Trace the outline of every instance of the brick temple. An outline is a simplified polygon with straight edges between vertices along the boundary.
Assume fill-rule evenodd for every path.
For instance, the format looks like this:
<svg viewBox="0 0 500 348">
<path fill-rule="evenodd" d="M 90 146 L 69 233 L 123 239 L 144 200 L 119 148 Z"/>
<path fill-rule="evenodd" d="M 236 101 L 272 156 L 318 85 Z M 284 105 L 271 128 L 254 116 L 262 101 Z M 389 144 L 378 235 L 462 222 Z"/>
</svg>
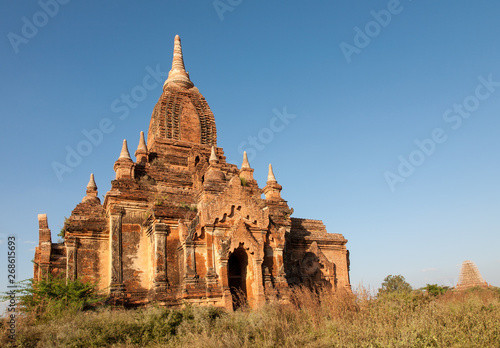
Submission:
<svg viewBox="0 0 500 348">
<path fill-rule="evenodd" d="M 480 273 L 478 268 L 474 262 L 469 260 L 465 260 L 462 264 L 458 282 L 455 289 L 460 290 L 464 290 L 475 287 L 489 287 L 488 283 L 483 279 Z"/>
<path fill-rule="evenodd" d="M 108 293 L 110 299 L 118 300 L 127 305 L 140 305 L 152 302 L 174 306 L 184 303 L 211 305 L 232 309 L 236 294 L 242 295 L 253 309 L 265 302 L 266 296 L 280 294 L 280 290 L 289 286 L 302 284 L 313 288 L 319 286 L 335 290 L 344 289 L 350 291 L 349 270 L 349 253 L 346 248 L 347 240 L 340 234 L 329 234 L 321 221 L 291 217 L 293 210 L 281 196 L 282 187 L 277 181 L 270 164 L 266 186 L 259 188 L 245 153 L 240 167 L 226 162 L 223 149 L 217 146 L 217 136 L 214 116 L 204 97 L 193 84 L 184 66 L 180 38 L 176 35 L 172 66 L 160 97 L 153 110 L 146 139 L 141 131 L 134 161 L 131 157 L 125 139 L 120 154 L 114 165 L 116 176 L 102 203 L 99 198 L 96 184 L 92 174 L 82 202 L 77 205 L 64 225 L 64 243 L 53 243 L 46 215 L 39 215 L 39 244 L 35 252 L 34 281 L 51 274 L 96 281 L 100 289 Z"/>
</svg>

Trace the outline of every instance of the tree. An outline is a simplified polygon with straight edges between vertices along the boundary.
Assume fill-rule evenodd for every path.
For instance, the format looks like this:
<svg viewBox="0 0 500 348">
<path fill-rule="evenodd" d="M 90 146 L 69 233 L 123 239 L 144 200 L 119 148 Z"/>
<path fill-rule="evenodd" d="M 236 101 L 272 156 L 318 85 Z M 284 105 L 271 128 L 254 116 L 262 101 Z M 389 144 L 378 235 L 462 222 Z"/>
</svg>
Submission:
<svg viewBox="0 0 500 348">
<path fill-rule="evenodd" d="M 425 289 L 428 294 L 435 296 L 437 296 L 444 293 L 449 290 L 449 287 L 447 286 L 439 286 L 436 284 L 427 284 L 424 289 Z"/>
<path fill-rule="evenodd" d="M 413 290 L 411 286 L 405 279 L 402 275 L 389 275 L 383 280 L 382 287 L 378 289 L 378 294 L 399 293 L 408 293 Z"/>
<path fill-rule="evenodd" d="M 32 313 L 38 318 L 43 318 L 48 319 L 58 317 L 64 313 L 74 313 L 91 308 L 98 303 L 103 301 L 104 297 L 99 295 L 96 283 L 89 281 L 85 282 L 80 279 L 71 280 L 64 277 L 56 277 L 50 276 L 36 282 L 31 279 L 21 282 L 20 287 L 17 291 L 20 300 L 19 303 L 22 311 L 28 313 Z"/>
</svg>

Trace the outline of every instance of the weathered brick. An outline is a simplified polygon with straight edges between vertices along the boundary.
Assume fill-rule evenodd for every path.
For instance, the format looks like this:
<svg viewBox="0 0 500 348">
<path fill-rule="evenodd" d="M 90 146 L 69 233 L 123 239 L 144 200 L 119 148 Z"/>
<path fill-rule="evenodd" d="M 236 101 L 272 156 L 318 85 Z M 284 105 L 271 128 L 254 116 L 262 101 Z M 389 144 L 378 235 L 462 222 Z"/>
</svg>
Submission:
<svg viewBox="0 0 500 348">
<path fill-rule="evenodd" d="M 244 293 L 250 306 L 257 307 L 265 301 L 266 294 L 279 295 L 280 289 L 297 284 L 350 290 L 347 241 L 341 234 L 329 234 L 321 221 L 291 218 L 293 211 L 281 196 L 281 189 L 270 167 L 266 186 L 261 189 L 253 177 L 253 171 L 245 156 L 241 169 L 227 162 L 222 148 L 216 146 L 217 137 L 214 117 L 207 103 L 184 70 L 180 40 L 176 36 L 172 69 L 152 114 L 148 134 L 148 145 L 141 133 L 134 163 L 130 157 L 126 141 L 114 168 L 117 175 L 101 205 L 93 175 L 87 187 L 86 195 L 64 224 L 65 238 L 63 243 L 52 243 L 46 216 L 39 216 L 40 242 L 35 253 L 35 281 L 47 272 L 96 281 L 114 301 L 132 305 L 144 304 L 154 301 L 164 305 L 177 306 L 184 302 L 233 308 L 233 295 L 237 289 Z"/>
</svg>

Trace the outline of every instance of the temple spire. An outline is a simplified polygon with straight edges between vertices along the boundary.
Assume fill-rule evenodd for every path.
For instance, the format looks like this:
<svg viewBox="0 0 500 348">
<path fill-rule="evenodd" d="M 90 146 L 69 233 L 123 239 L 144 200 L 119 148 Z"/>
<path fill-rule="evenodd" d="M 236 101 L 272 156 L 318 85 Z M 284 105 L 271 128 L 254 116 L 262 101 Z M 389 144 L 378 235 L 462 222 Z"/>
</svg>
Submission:
<svg viewBox="0 0 500 348">
<path fill-rule="evenodd" d="M 134 154 L 137 160 L 137 162 L 147 162 L 148 156 L 148 151 L 143 131 L 141 131 L 140 134 L 140 138 L 139 143 L 137 149 Z"/>
<path fill-rule="evenodd" d="M 138 151 L 146 151 L 147 153 L 147 148 L 145 140 L 144 132 L 142 130 L 140 133 L 140 139 L 139 144 L 137 150 Z"/>
<path fill-rule="evenodd" d="M 253 177 L 253 175 L 254 169 L 251 168 L 248 159 L 247 154 L 246 150 L 243 154 L 243 160 L 239 174 L 241 179 L 242 177 L 247 183 L 247 185 L 253 186 L 257 186 L 257 184 Z"/>
<path fill-rule="evenodd" d="M 98 196 L 98 193 L 97 186 L 94 179 L 94 175 L 95 174 L 91 173 L 89 183 L 87 184 L 86 191 L 86 195 L 82 200 L 82 202 L 95 202 L 100 204 L 100 199 L 96 196 Z"/>
<path fill-rule="evenodd" d="M 244 168 L 251 168 L 248 160 L 247 153 L 248 152 L 244 151 L 243 156 L 243 161 L 241 166 L 242 170 Z"/>
<path fill-rule="evenodd" d="M 164 87 L 171 82 L 185 88 L 191 88 L 194 86 L 189 77 L 189 73 L 185 69 L 182 52 L 181 41 L 179 35 L 176 35 L 174 41 L 174 51 L 172 64 L 172 68 L 169 73 L 167 80 L 165 82 Z"/>
<path fill-rule="evenodd" d="M 115 163 L 114 168 L 116 175 L 116 180 L 123 179 L 134 179 L 134 163 L 131 158 L 129 153 L 126 139 L 124 138 L 121 152 L 119 157 Z"/>
<path fill-rule="evenodd" d="M 277 181 L 273 172 L 272 166 L 273 165 L 269 164 L 269 169 L 268 174 L 267 183 L 271 183 L 272 182 L 277 183 Z"/>
<path fill-rule="evenodd" d="M 267 181 L 266 185 L 263 189 L 263 192 L 267 201 L 283 201 L 281 197 L 281 194 L 282 186 L 278 184 L 274 174 L 273 171 L 272 166 L 273 165 L 269 164 L 269 168 Z"/>
<path fill-rule="evenodd" d="M 216 163 L 218 162 L 218 158 L 215 152 L 215 146 L 212 146 L 211 150 L 211 154 L 209 159 L 209 163 Z"/>
<path fill-rule="evenodd" d="M 219 160 L 216 154 L 215 146 L 211 146 L 211 154 L 209 160 L 210 165 L 204 177 L 204 187 L 205 191 L 213 193 L 221 191 L 223 187 L 221 186 L 225 179 L 225 174 L 221 171 L 221 167 L 217 164 Z"/>
<path fill-rule="evenodd" d="M 118 159 L 123 159 L 132 161 L 129 153 L 126 139 L 124 139 L 123 142 L 122 149 L 120 155 Z"/>
<path fill-rule="evenodd" d="M 92 190 L 97 190 L 97 186 L 95 182 L 94 175 L 95 174 L 91 173 L 89 182 L 87 186 L 87 191 Z"/>
</svg>

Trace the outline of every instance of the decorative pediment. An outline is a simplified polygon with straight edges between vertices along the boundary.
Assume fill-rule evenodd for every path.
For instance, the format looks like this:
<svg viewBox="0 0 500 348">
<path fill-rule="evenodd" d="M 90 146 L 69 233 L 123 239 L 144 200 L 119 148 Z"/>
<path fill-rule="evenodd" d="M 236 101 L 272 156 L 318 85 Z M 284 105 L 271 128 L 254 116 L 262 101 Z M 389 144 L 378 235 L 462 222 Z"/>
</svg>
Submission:
<svg viewBox="0 0 500 348">
<path fill-rule="evenodd" d="M 243 220 L 250 225 L 263 229 L 267 229 L 269 225 L 269 213 L 262 199 L 253 194 L 242 185 L 238 177 L 234 177 L 230 182 L 224 191 L 208 203 L 202 203 L 200 219 L 202 225 L 212 225 L 219 222 L 227 222 L 239 219 Z"/>
<path fill-rule="evenodd" d="M 228 257 L 231 252 L 240 247 L 242 247 L 246 250 L 251 254 L 260 259 L 263 257 L 263 245 L 257 241 L 250 231 L 247 223 L 241 219 L 238 219 L 232 227 L 226 232 L 224 236 L 219 239 L 219 251 L 222 257 Z"/>
</svg>

